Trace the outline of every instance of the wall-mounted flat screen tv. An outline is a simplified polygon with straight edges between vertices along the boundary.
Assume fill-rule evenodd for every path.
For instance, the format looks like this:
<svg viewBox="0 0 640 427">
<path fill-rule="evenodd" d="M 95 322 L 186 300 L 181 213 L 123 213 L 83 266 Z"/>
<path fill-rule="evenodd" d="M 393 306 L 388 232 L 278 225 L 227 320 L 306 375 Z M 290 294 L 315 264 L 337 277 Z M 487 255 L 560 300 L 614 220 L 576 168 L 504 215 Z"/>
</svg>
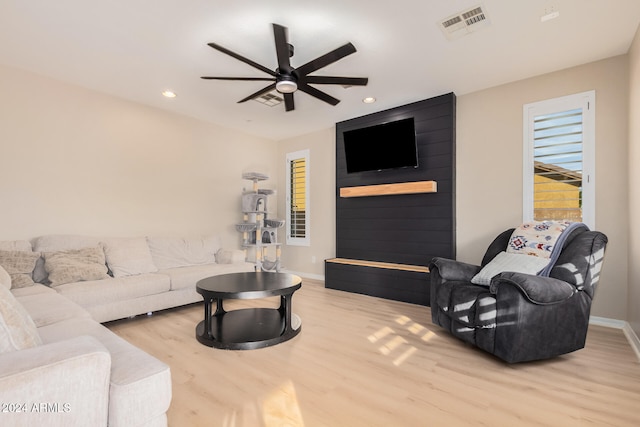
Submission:
<svg viewBox="0 0 640 427">
<path fill-rule="evenodd" d="M 409 118 L 343 132 L 343 136 L 347 173 L 382 170 L 409 167 L 418 167 L 418 161 L 414 118 Z"/>
</svg>

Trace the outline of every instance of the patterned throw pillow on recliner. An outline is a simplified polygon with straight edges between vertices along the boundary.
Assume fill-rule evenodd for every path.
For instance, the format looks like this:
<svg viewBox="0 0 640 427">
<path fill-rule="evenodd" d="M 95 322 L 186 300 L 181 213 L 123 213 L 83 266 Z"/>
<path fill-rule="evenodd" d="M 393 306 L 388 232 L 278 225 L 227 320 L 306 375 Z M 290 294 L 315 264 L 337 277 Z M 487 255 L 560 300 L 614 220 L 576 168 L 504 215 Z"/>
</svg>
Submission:
<svg viewBox="0 0 640 427">
<path fill-rule="evenodd" d="M 551 256 L 554 246 L 561 235 L 572 222 L 566 221 L 533 221 L 524 223 L 515 229 L 509 241 L 506 251 L 507 253 L 529 255 L 549 259 Z"/>
<path fill-rule="evenodd" d="M 562 246 L 562 238 L 564 232 L 583 224 L 567 221 L 533 221 L 522 224 L 514 230 L 510 238 L 505 252 L 501 252 L 476 275 L 472 278 L 471 282 L 480 285 L 489 286 L 492 278 L 497 274 L 508 271 L 536 275 L 536 274 L 547 275 L 547 271 L 554 262 L 559 252 L 555 250 L 556 244 Z"/>
</svg>

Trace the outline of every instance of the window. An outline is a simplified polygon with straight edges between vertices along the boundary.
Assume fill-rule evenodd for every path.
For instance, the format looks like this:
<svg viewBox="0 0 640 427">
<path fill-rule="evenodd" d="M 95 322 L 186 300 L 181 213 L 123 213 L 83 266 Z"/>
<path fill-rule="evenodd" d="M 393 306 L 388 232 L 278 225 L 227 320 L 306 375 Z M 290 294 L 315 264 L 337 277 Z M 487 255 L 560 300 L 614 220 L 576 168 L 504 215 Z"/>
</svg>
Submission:
<svg viewBox="0 0 640 427">
<path fill-rule="evenodd" d="M 297 151 L 299 152 L 288 153 L 286 157 L 286 169 L 287 173 L 286 182 L 287 187 L 286 190 L 287 214 L 286 223 L 287 230 L 286 237 L 286 243 L 289 245 L 310 246 L 309 174 L 309 150 Z"/>
<path fill-rule="evenodd" d="M 595 225 L 595 91 L 587 92 L 525 105 L 523 114 L 524 124 L 524 221 L 537 220 L 566 220 L 583 222 L 593 229 Z"/>
</svg>

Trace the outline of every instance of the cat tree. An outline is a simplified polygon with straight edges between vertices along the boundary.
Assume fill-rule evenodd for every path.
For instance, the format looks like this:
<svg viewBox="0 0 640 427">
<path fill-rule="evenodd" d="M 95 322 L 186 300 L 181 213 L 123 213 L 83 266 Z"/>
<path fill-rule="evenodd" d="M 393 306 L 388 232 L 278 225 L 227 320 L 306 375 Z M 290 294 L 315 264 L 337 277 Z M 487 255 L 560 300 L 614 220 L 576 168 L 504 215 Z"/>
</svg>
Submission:
<svg viewBox="0 0 640 427">
<path fill-rule="evenodd" d="M 257 271 L 280 271 L 281 244 L 277 240 L 277 229 L 284 226 L 284 220 L 268 218 L 267 201 L 267 196 L 274 194 L 274 190 L 258 188 L 258 182 L 269 179 L 267 175 L 255 172 L 243 173 L 243 179 L 249 180 L 253 182 L 252 190 L 243 192 L 242 201 L 243 223 L 236 225 L 236 229 L 242 233 L 242 246 L 245 252 L 245 260 L 254 263 Z M 269 259 L 270 252 L 275 258 Z"/>
</svg>

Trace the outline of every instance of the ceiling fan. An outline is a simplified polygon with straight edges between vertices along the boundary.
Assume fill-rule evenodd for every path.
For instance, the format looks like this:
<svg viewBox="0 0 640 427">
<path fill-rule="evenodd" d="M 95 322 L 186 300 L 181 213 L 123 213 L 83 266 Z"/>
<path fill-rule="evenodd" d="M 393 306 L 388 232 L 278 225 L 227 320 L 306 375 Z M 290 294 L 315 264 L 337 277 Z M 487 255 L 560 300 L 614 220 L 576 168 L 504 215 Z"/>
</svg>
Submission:
<svg viewBox="0 0 640 427">
<path fill-rule="evenodd" d="M 357 51 L 352 43 L 348 43 L 327 53 L 296 68 L 291 66 L 290 59 L 294 53 L 294 47 L 287 42 L 287 28 L 274 23 L 273 28 L 278 66 L 274 71 L 268 68 L 214 43 L 208 43 L 209 46 L 270 75 L 272 77 L 213 77 L 205 76 L 200 78 L 211 80 L 269 81 L 275 82 L 237 102 L 241 103 L 261 96 L 275 89 L 284 96 L 285 107 L 286 111 L 294 110 L 294 101 L 293 94 L 297 89 L 334 106 L 341 101 L 324 92 L 309 85 L 312 84 L 333 84 L 353 86 L 366 86 L 369 78 L 353 77 L 319 76 L 311 76 L 310 74 Z"/>
</svg>

